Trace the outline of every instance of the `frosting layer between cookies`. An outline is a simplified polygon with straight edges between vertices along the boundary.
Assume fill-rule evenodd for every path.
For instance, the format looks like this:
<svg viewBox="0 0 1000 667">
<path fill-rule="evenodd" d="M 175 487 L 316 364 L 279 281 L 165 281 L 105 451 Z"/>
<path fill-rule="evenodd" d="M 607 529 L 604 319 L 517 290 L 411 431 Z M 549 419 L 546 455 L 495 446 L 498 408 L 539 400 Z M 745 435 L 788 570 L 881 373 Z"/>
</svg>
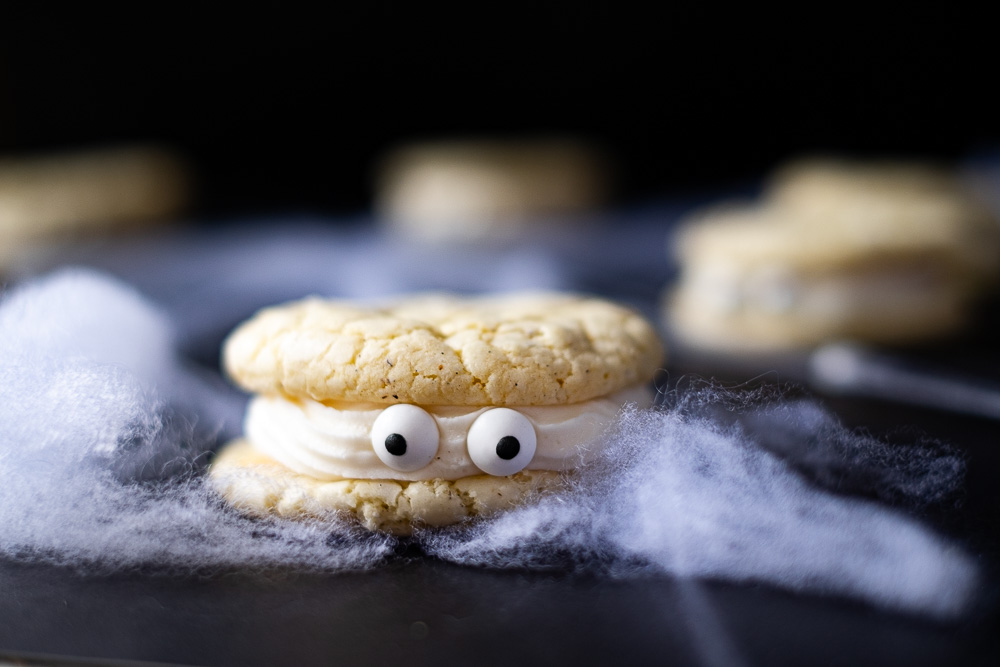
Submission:
<svg viewBox="0 0 1000 667">
<path fill-rule="evenodd" d="M 809 345 L 839 337 L 892 341 L 916 340 L 958 329 L 966 320 L 965 307 L 974 296 L 967 283 L 932 266 L 922 269 L 882 269 L 833 272 L 817 275 L 805 275 L 776 267 L 772 270 L 713 272 L 706 270 L 689 271 L 686 281 L 671 294 L 669 327 L 690 346 L 750 351 Z"/>
<path fill-rule="evenodd" d="M 320 480 L 356 479 L 451 480 L 482 474 L 469 455 L 465 439 L 473 421 L 492 407 L 420 406 L 434 418 L 440 435 L 437 454 L 430 464 L 418 470 L 405 472 L 390 469 L 376 456 L 371 439 L 372 424 L 386 406 L 373 403 L 322 403 L 306 399 L 295 399 L 272 395 L 255 397 L 249 405 L 244 426 L 246 437 L 256 449 L 295 471 Z M 537 445 L 534 457 L 526 469 L 559 471 L 572 469 L 586 462 L 598 449 L 596 442 L 626 402 L 649 403 L 649 390 L 643 385 L 620 391 L 607 397 L 569 405 L 518 407 L 514 409 L 529 419 L 536 431 Z"/>
</svg>

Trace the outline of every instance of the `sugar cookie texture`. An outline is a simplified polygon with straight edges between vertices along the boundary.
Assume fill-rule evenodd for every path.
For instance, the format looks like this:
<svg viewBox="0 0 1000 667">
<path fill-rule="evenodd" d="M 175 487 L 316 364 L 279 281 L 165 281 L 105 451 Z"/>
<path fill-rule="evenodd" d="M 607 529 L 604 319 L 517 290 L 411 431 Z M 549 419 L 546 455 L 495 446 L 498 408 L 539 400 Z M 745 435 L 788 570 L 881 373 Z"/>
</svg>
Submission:
<svg viewBox="0 0 1000 667">
<path fill-rule="evenodd" d="M 367 527 L 397 534 L 409 534 L 413 524 L 440 526 L 457 523 L 469 517 L 489 515 L 514 506 L 532 494 L 560 486 L 560 473 L 540 470 L 523 471 L 509 477 L 473 476 L 452 480 L 441 479 L 412 481 L 385 479 L 363 480 L 319 480 L 296 473 L 256 450 L 244 439 L 230 444 L 215 461 L 213 471 L 217 487 L 232 505 L 250 514 L 275 514 L 286 518 L 325 517 L 334 512 L 352 513 Z"/>
<path fill-rule="evenodd" d="M 232 333 L 224 348 L 224 368 L 243 388 L 260 393 L 277 393 L 314 400 L 468 406 L 556 405 L 586 401 L 646 381 L 662 362 L 662 349 L 653 328 L 633 311 L 602 300 L 549 294 L 464 299 L 442 296 L 419 297 L 380 308 L 365 308 L 351 303 L 311 299 L 263 311 Z"/>
<path fill-rule="evenodd" d="M 951 173 L 921 165 L 890 163 L 879 164 L 816 161 L 797 164 L 777 173 L 760 202 L 715 207 L 692 215 L 675 240 L 682 278 L 665 303 L 665 323 L 678 339 L 694 347 L 742 352 L 806 347 L 839 337 L 889 343 L 919 341 L 956 332 L 968 323 L 974 303 L 994 286 L 1000 273 L 1000 225 L 987 208 L 971 196 Z"/>
<path fill-rule="evenodd" d="M 248 390 L 293 401 L 314 401 L 336 410 L 370 409 L 402 403 L 431 407 L 446 406 L 459 410 L 481 407 L 556 407 L 584 403 L 648 382 L 662 361 L 663 351 L 654 329 L 635 312 L 603 300 L 556 294 L 521 294 L 473 298 L 428 294 L 369 309 L 353 303 L 310 299 L 262 311 L 231 334 L 224 347 L 224 365 L 231 378 Z M 558 485 L 564 476 L 560 471 L 527 469 L 506 477 L 474 475 L 454 479 L 404 480 L 386 465 L 384 479 L 316 479 L 285 467 L 243 440 L 227 446 L 211 469 L 216 487 L 230 503 L 250 513 L 315 516 L 344 511 L 352 512 L 369 528 L 406 534 L 415 525 L 444 525 L 512 506 L 529 495 Z M 443 444 L 438 456 L 467 456 L 463 442 L 461 452 Z M 345 452 L 345 456 L 371 455 L 367 452 Z"/>
</svg>

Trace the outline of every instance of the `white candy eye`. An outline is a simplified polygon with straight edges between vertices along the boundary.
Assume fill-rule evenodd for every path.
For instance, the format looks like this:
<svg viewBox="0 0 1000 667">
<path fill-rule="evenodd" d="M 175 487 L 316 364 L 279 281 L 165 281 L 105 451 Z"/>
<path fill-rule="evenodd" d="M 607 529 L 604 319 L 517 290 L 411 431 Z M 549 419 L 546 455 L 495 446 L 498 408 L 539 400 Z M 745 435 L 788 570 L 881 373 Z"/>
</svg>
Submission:
<svg viewBox="0 0 1000 667">
<path fill-rule="evenodd" d="M 525 416 L 511 409 L 505 408 L 495 408 L 481 414 L 472 425 L 467 436 L 467 445 L 470 456 L 477 467 L 487 474 L 498 476 L 506 476 L 519 472 L 531 462 L 536 449 L 536 435 L 533 425 Z"/>
<path fill-rule="evenodd" d="M 375 452 L 382 462 L 394 470 L 405 472 L 415 471 L 428 465 L 435 457 L 438 447 L 439 435 L 436 423 L 432 416 L 417 406 L 406 404 L 396 404 L 386 408 L 374 421 L 371 434 L 372 444 Z"/>
</svg>

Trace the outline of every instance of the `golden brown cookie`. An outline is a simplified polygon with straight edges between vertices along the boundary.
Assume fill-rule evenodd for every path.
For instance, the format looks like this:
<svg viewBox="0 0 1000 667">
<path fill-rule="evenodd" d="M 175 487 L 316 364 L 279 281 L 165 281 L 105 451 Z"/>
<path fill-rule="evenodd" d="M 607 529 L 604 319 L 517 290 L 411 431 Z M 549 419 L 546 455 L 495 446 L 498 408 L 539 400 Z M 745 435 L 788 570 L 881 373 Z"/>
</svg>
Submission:
<svg viewBox="0 0 1000 667">
<path fill-rule="evenodd" d="M 370 528 L 404 534 L 416 526 L 438 526 L 488 514 L 513 505 L 538 492 L 558 487 L 567 474 L 600 454 L 603 435 L 626 402 L 650 402 L 649 382 L 661 362 L 662 350 L 653 327 L 630 309 L 599 299 L 557 294 L 523 294 L 487 297 L 419 296 L 372 308 L 346 302 L 311 299 L 264 310 L 235 331 L 224 346 L 225 369 L 241 386 L 260 393 L 250 403 L 245 422 L 245 439 L 227 445 L 211 468 L 212 483 L 232 505 L 254 513 L 276 513 L 282 516 L 321 516 L 330 512 L 347 512 Z"/>
<path fill-rule="evenodd" d="M 468 406 L 485 405 L 555 405 L 585 401 L 645 381 L 661 361 L 662 349 L 654 329 L 636 312 L 604 300 L 557 294 L 521 294 L 470 299 L 438 295 L 417 297 L 370 309 L 348 302 L 311 299 L 263 311 L 237 329 L 224 344 L 225 370 L 244 388 L 261 393 L 279 393 L 316 400 Z"/>
<path fill-rule="evenodd" d="M 411 481 L 387 479 L 319 480 L 293 471 L 256 450 L 245 439 L 229 444 L 212 465 L 213 486 L 231 505 L 250 514 L 264 516 L 272 514 L 288 518 L 323 518 L 334 512 L 352 514 L 366 528 L 401 535 L 409 534 L 415 526 L 434 527 L 448 525 L 477 517 L 485 517 L 515 506 L 535 494 L 560 488 L 562 481 L 561 473 L 540 470 L 524 471 L 505 477 L 478 475 L 453 480 L 437 479 Z"/>
</svg>

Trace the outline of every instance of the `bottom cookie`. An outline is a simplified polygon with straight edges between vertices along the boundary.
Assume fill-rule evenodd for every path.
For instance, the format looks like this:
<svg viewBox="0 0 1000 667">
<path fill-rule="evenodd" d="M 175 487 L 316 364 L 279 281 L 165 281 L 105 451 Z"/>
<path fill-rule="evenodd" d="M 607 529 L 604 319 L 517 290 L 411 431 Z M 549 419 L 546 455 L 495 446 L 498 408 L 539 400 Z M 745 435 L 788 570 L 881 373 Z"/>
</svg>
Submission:
<svg viewBox="0 0 1000 667">
<path fill-rule="evenodd" d="M 334 512 L 352 513 L 367 529 L 407 536 L 415 527 L 451 525 L 472 517 L 485 516 L 513 507 L 532 494 L 561 487 L 565 476 L 555 471 L 523 471 L 508 477 L 480 475 L 451 480 L 400 481 L 387 479 L 369 480 L 365 479 L 329 481 L 316 479 L 294 472 L 255 449 L 246 440 L 235 440 L 223 448 L 210 468 L 209 475 L 214 489 L 231 505 L 250 514 L 263 515 L 273 514 L 290 518 L 324 517 Z"/>
<path fill-rule="evenodd" d="M 813 284 L 804 281 L 793 294 L 798 301 L 779 304 L 743 302 L 725 308 L 713 307 L 717 299 L 684 285 L 666 290 L 661 301 L 662 323 L 677 347 L 736 354 L 756 354 L 808 349 L 825 342 L 844 339 L 887 344 L 912 344 L 937 339 L 956 333 L 968 324 L 974 301 L 974 292 L 959 280 L 898 281 L 896 289 L 876 285 L 874 279 L 868 285 L 856 276 L 831 275 Z"/>
</svg>

